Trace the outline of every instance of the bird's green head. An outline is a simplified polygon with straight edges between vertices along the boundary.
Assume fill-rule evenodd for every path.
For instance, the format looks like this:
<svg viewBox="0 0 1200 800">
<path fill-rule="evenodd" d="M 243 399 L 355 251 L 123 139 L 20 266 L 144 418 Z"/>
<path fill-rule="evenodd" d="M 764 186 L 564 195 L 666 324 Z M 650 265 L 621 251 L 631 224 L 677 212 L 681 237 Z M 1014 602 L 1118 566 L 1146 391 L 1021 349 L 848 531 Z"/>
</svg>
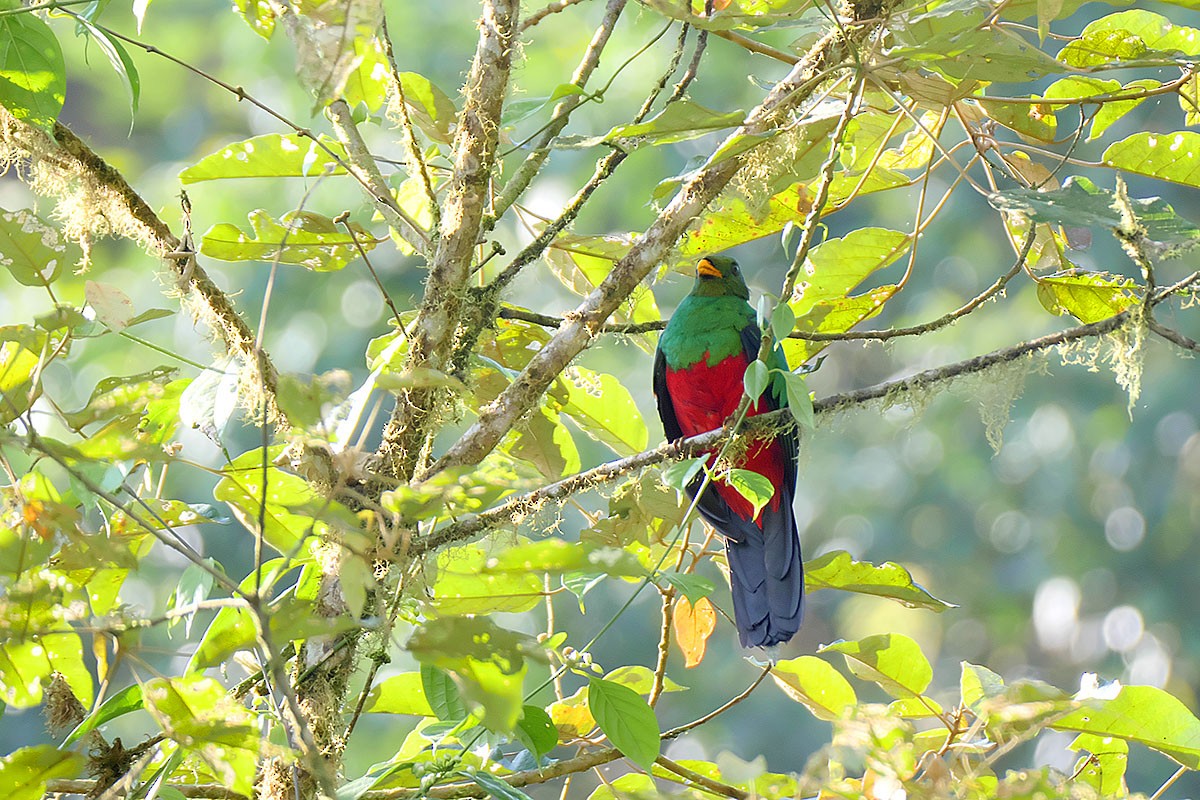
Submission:
<svg viewBox="0 0 1200 800">
<path fill-rule="evenodd" d="M 733 296 L 749 300 L 749 291 L 736 260 L 727 256 L 707 256 L 700 259 L 696 266 L 697 280 L 692 292 L 693 295 L 710 297 Z"/>
</svg>

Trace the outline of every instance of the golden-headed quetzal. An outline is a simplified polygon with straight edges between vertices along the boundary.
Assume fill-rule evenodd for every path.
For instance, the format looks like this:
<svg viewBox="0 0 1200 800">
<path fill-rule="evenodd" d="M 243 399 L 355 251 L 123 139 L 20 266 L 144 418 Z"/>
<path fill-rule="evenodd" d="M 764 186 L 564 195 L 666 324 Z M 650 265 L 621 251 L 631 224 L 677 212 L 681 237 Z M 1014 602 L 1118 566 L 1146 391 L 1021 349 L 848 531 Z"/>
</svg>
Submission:
<svg viewBox="0 0 1200 800">
<path fill-rule="evenodd" d="M 772 483 L 775 493 L 755 518 L 753 504 L 723 480 L 712 480 L 697 504 L 700 515 L 725 538 L 735 619 L 742 645 L 769 647 L 790 640 L 800 627 L 803 615 L 804 579 L 801 550 L 792 507 L 796 478 L 797 438 L 790 431 L 771 440 L 753 443 L 736 466 L 761 474 Z M 696 285 L 676 310 L 660 338 L 654 364 L 654 388 L 659 414 L 669 441 L 720 428 L 736 410 L 743 395 L 743 378 L 748 365 L 758 358 L 762 336 L 739 265 L 731 257 L 711 256 L 698 261 Z M 787 393 L 782 379 L 772 380 L 761 398 L 747 412 L 751 416 L 784 407 Z M 786 370 L 786 359 L 777 348 L 768 355 L 767 366 Z M 687 488 L 694 498 L 702 480 L 698 477 Z"/>
</svg>

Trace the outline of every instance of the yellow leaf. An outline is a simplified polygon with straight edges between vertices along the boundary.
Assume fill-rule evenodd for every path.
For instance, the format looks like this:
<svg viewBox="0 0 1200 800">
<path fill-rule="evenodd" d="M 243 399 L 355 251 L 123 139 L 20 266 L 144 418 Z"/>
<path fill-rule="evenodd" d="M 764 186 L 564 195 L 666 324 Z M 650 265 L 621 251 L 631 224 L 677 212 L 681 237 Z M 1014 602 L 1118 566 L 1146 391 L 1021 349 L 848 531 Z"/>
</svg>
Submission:
<svg viewBox="0 0 1200 800">
<path fill-rule="evenodd" d="M 673 624 L 677 642 L 686 660 L 685 667 L 691 668 L 700 664 L 704 657 L 708 640 L 716 627 L 716 614 L 714 606 L 707 598 L 702 598 L 693 606 L 686 597 L 680 596 L 676 607 Z"/>
</svg>

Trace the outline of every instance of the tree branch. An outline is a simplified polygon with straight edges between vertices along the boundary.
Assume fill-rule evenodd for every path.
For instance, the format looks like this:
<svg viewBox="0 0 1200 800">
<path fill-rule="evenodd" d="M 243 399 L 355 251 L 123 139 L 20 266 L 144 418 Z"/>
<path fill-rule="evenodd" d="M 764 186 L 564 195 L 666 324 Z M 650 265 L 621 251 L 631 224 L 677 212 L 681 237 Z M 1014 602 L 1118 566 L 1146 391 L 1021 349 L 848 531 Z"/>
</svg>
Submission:
<svg viewBox="0 0 1200 800">
<path fill-rule="evenodd" d="M 519 0 L 485 0 L 478 45 L 465 88 L 466 98 L 454 139 L 455 163 L 442 216 L 442 225 L 411 342 L 406 366 L 443 370 L 449 358 L 464 303 L 464 289 L 471 272 L 472 255 L 477 242 L 495 158 L 503 102 L 508 83 L 515 40 Z M 416 468 L 430 422 L 435 419 L 447 393 L 444 389 L 419 387 L 402 391 L 384 433 L 380 451 L 384 472 L 393 477 L 410 477 Z"/>
<path fill-rule="evenodd" d="M 354 123 L 351 111 L 345 100 L 338 99 L 329 104 L 327 111 L 336 136 L 345 148 L 349 170 L 366 191 L 373 205 L 389 225 L 398 230 L 405 239 L 424 255 L 429 256 L 431 245 L 428 236 L 418 223 L 399 206 Z"/>
<path fill-rule="evenodd" d="M 694 219 L 700 215 L 740 169 L 743 156 L 733 156 L 710 164 L 694 173 L 625 256 L 616 263 L 612 271 L 572 314 L 569 319 L 493 403 L 482 409 L 478 419 L 435 465 L 433 471 L 459 465 L 476 463 L 495 447 L 504 435 L 538 400 L 557 375 L 587 346 L 610 315 L 663 258 Z M 773 130 L 789 112 L 811 96 L 816 87 L 811 79 L 829 65 L 838 63 L 865 37 L 871 35 L 876 26 L 863 25 L 850 32 L 854 39 L 845 39 L 836 31 L 831 31 L 782 79 L 725 143 Z"/>
<path fill-rule="evenodd" d="M 29 154 L 38 169 L 52 171 L 57 179 L 45 183 L 56 186 L 72 186 L 79 176 L 87 176 L 90 191 L 100 196 L 91 199 L 95 204 L 93 211 L 103 218 L 103 231 L 131 239 L 154 252 L 171 266 L 194 313 L 220 336 L 228 353 L 256 374 L 258 384 L 266 396 L 268 416 L 283 428 L 287 423 L 275 400 L 277 372 L 268 355 L 257 348 L 255 334 L 236 309 L 230 299 L 196 262 L 195 253 L 182 249 L 183 243 L 117 171 L 63 124 L 55 123 L 53 145 L 41 133 L 19 122 L 5 111 L 0 110 L 0 123 L 5 129 L 5 137 Z M 63 195 L 60 200 L 72 200 L 71 196 Z"/>
<path fill-rule="evenodd" d="M 751 797 L 750 793 L 727 784 L 711 779 L 672 760 L 661 754 L 655 761 L 659 766 L 710 792 L 739 800 L 744 800 Z"/>
<path fill-rule="evenodd" d="M 245 796 L 231 790 L 222 785 L 214 784 L 168 784 L 163 788 L 170 788 L 187 798 L 194 798 L 200 800 L 248 800 Z M 91 797 L 98 784 L 96 780 L 55 779 L 46 783 L 46 794 L 84 795 Z M 130 787 L 131 792 L 136 787 Z"/>
</svg>

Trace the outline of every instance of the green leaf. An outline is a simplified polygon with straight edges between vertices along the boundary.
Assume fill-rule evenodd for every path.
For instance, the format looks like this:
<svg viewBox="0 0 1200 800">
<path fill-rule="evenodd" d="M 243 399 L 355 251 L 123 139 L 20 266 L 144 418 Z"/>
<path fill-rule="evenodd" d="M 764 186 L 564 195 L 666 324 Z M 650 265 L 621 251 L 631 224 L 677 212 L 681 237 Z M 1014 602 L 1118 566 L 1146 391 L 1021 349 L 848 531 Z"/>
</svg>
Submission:
<svg viewBox="0 0 1200 800">
<path fill-rule="evenodd" d="M 224 261 L 239 261 L 252 260 L 297 265 L 319 272 L 338 271 L 360 256 L 356 243 L 368 252 L 379 242 L 359 223 L 350 223 L 354 236 L 326 216 L 306 211 L 291 211 L 277 221 L 259 208 L 248 215 L 253 231 L 253 239 L 232 224 L 220 223 L 211 227 L 203 236 L 200 249 L 204 255 Z"/>
<path fill-rule="evenodd" d="M 533 800 L 527 794 L 497 777 L 485 772 L 473 769 L 459 771 L 457 774 L 470 780 L 487 792 L 488 796 L 497 800 Z"/>
<path fill-rule="evenodd" d="M 1092 786 L 1102 796 L 1118 796 L 1124 793 L 1124 778 L 1128 761 L 1128 744 L 1124 739 L 1108 736 L 1100 736 L 1088 733 L 1080 733 L 1068 747 L 1071 751 L 1085 751 L 1090 754 L 1091 758 L 1082 758 L 1076 766 L 1077 779 Z"/>
<path fill-rule="evenodd" d="M 1056 141 L 1057 119 L 1055 114 L 1056 108 L 1048 103 L 1010 103 L 983 98 L 978 98 L 980 104 L 991 119 L 1012 130 L 1029 137 L 1048 143 Z"/>
<path fill-rule="evenodd" d="M 523 699 L 523 681 L 531 656 L 544 661 L 543 649 L 529 636 L 502 628 L 486 617 L 443 617 L 425 622 L 411 637 L 407 649 L 424 664 L 435 666 L 450 672 L 458 679 L 457 684 L 464 700 L 482 710 L 482 724 L 492 731 L 508 733 L 514 729 L 522 711 Z M 426 694 L 436 711 L 437 703 L 426 683 Z"/>
<path fill-rule="evenodd" d="M 440 551 L 437 558 L 437 578 L 429 590 L 429 602 L 439 615 L 485 614 L 500 611 L 514 613 L 526 611 L 543 602 L 544 588 L 540 574 L 531 570 L 484 571 L 491 554 L 483 546 L 472 544 Z"/>
<path fill-rule="evenodd" d="M 1063 70 L 1050 56 L 1019 36 L 1014 36 L 987 22 L 992 7 L 970 0 L 917 5 L 913 10 L 900 13 L 894 21 L 895 45 L 888 50 L 889 56 L 906 58 L 908 68 L 932 69 L 948 77 L 952 82 L 981 81 L 1005 83 L 1018 83 Z"/>
<path fill-rule="evenodd" d="M 798 223 L 804 219 L 813 199 L 804 183 L 794 183 L 768 199 L 761 208 L 749 205 L 742 198 L 732 197 L 722 200 L 720 206 L 710 209 L 689 232 L 680 245 L 679 252 L 682 260 L 690 268 L 697 258 L 778 233 L 789 223 Z M 795 146 L 802 148 L 803 157 L 793 166 L 794 174 L 815 175 L 829 152 L 828 137 L 836 119 L 828 119 L 802 128 L 805 138 Z"/>
<path fill-rule="evenodd" d="M 223 470 L 223 477 L 213 489 L 214 498 L 229 505 L 237 518 L 250 532 L 259 532 L 260 507 L 265 502 L 265 541 L 282 554 L 301 559 L 307 559 L 307 550 L 301 546 L 315 536 L 330 536 L 345 540 L 346 544 L 365 545 L 364 541 L 355 541 L 354 536 L 360 529 L 359 519 L 347 508 L 322 496 L 305 479 L 273 466 L 262 469 L 264 457 L 262 449 L 255 449 L 239 456 Z M 266 462 L 271 464 L 281 451 L 280 447 L 267 450 Z"/>
<path fill-rule="evenodd" d="M 911 243 L 911 237 L 903 232 L 880 228 L 863 228 L 855 231 L 842 238 L 828 240 L 812 250 L 806 258 L 804 272 L 789 302 L 797 318 L 796 330 L 804 332 L 844 332 L 878 312 L 895 291 L 895 286 L 883 286 L 858 296 L 850 296 L 849 292 L 877 271 L 888 266 L 907 251 Z M 787 339 L 781 342 L 789 364 L 795 366 L 807 361 L 826 346 L 828 342 L 808 342 L 797 339 Z"/>
<path fill-rule="evenodd" d="M 274 32 L 276 17 L 275 7 L 270 0 L 233 0 L 234 9 L 254 32 L 263 38 L 269 40 Z"/>
<path fill-rule="evenodd" d="M 70 630 L 45 633 L 25 639 L 10 638 L 0 646 L 0 700 L 8 705 L 20 708 L 30 707 L 42 702 L 43 686 L 55 672 L 62 674 L 74 694 L 86 707 L 92 704 L 94 696 L 93 680 L 83 658 L 83 646 L 79 635 Z"/>
<path fill-rule="evenodd" d="M 80 754 L 61 751 L 50 745 L 38 745 L 22 748 L 0 759 L 0 795 L 9 800 L 41 800 L 45 793 L 46 783 L 52 780 L 75 778 L 83 772 L 85 761 Z"/>
<path fill-rule="evenodd" d="M 235 792 L 250 796 L 255 774 L 254 766 L 261 743 L 255 716 L 227 694 L 222 685 L 209 677 L 192 676 L 183 678 L 155 678 L 145 682 L 144 693 L 146 707 L 166 735 L 186 748 L 200 742 L 205 746 L 197 751 L 211 767 L 226 776 L 226 786 Z"/>
<path fill-rule="evenodd" d="M 1193 74 L 1178 91 L 1178 101 L 1181 109 L 1185 115 L 1185 125 L 1192 127 L 1200 124 L 1200 78 Z M 1140 83 L 1149 83 L 1159 85 L 1153 81 L 1141 81 Z"/>
<path fill-rule="evenodd" d="M 1104 95 L 1129 94 L 1154 89 L 1161 85 L 1157 80 L 1138 80 L 1122 86 L 1119 81 L 1098 78 L 1091 76 L 1070 76 L 1057 80 L 1041 93 L 1047 101 L 1065 99 L 1098 98 L 1100 106 L 1093 117 L 1087 141 L 1092 141 L 1100 137 L 1106 129 L 1144 101 L 1145 97 L 1114 101 L 1103 101 Z M 1065 107 L 1060 104 L 1050 106 L 1055 110 Z"/>
<path fill-rule="evenodd" d="M 688 459 L 674 462 L 662 469 L 661 476 L 664 484 L 683 493 L 687 487 L 703 468 L 707 461 L 707 457 L 699 456 Z"/>
<path fill-rule="evenodd" d="M 1077 271 L 1037 278 L 1037 295 L 1039 300 L 1048 311 L 1058 315 L 1069 314 L 1086 324 L 1097 322 L 1126 310 L 1140 301 L 1137 284 L 1129 278 Z"/>
<path fill-rule="evenodd" d="M 649 771 L 660 753 L 660 732 L 654 712 L 639 694 L 626 686 L 596 677 L 590 677 L 588 687 L 588 706 L 598 725 L 616 748 L 637 765 Z"/>
<path fill-rule="evenodd" d="M 345 170 L 338 162 L 346 158 L 343 146 L 338 142 L 323 135 L 314 140 L 310 137 L 293 134 L 266 134 L 230 144 L 204 157 L 179 173 L 179 180 L 185 184 L 218 179 L 268 177 L 314 177 L 326 174 L 345 174 Z"/>
<path fill-rule="evenodd" d="M 1113 124 L 1142 103 L 1145 98 L 1133 98 L 1135 99 L 1107 101 L 1102 105 L 1093 118 L 1087 141 L 1093 141 L 1097 139 Z M 1151 79 L 1140 79 L 1128 83 L 1121 87 L 1120 92 L 1131 92 L 1146 91 L 1156 89 L 1162 85 L 1159 81 Z M 1181 91 L 1181 104 L 1183 106 L 1182 92 L 1186 89 L 1186 85 Z M 1197 124 L 1189 118 L 1188 125 Z"/>
<path fill-rule="evenodd" d="M 527 704 L 523 706 L 522 715 L 518 723 L 517 733 L 524 745 L 538 758 L 547 754 L 558 745 L 558 733 L 548 713 L 541 707 Z"/>
<path fill-rule="evenodd" d="M 648 440 L 648 431 L 641 413 L 629 392 L 616 377 L 577 366 L 570 366 L 562 372 L 550 391 L 550 395 L 560 406 L 561 411 L 570 417 L 589 436 L 605 443 L 619 455 L 629 455 L 645 450 Z"/>
<path fill-rule="evenodd" d="M 756 518 L 760 512 L 775 494 L 775 488 L 769 479 L 758 473 L 743 469 L 731 469 L 726 479 L 727 483 L 735 489 L 739 494 L 753 505 Z"/>
<path fill-rule="evenodd" d="M 815 430 L 815 417 L 812 399 L 804 375 L 784 370 L 783 377 L 785 382 L 788 408 L 795 421 L 802 427 L 811 430 Z"/>
<path fill-rule="evenodd" d="M 785 338 L 792 332 L 795 322 L 795 314 L 789 305 L 785 303 L 779 303 L 772 313 L 770 322 L 772 334 L 777 342 Z"/>
<path fill-rule="evenodd" d="M 1200 30 L 1176 24 L 1164 16 L 1142 9 L 1132 9 L 1111 14 L 1090 22 L 1081 33 L 1080 39 L 1071 42 L 1060 51 L 1058 59 L 1071 66 L 1083 68 L 1105 65 L 1111 61 L 1132 60 L 1142 58 L 1169 58 L 1178 54 L 1189 56 L 1200 54 Z"/>
<path fill-rule="evenodd" d="M 1069 43 L 1059 51 L 1058 60 L 1070 67 L 1084 69 L 1106 65 L 1112 62 L 1135 61 L 1147 55 L 1148 49 L 1145 42 L 1137 36 L 1126 30 L 1098 30 L 1088 31 L 1086 28 L 1080 38 Z"/>
<path fill-rule="evenodd" d="M 601 141 L 620 142 L 625 145 L 650 144 L 668 144 L 696 138 L 710 132 L 740 125 L 744 116 L 742 111 L 716 112 L 687 99 L 681 99 L 669 105 L 655 116 L 643 122 L 613 127 Z"/>
<path fill-rule="evenodd" d="M 848 292 L 878 270 L 888 266 L 907 251 L 911 243 L 910 235 L 900 231 L 878 228 L 861 228 L 842 238 L 831 239 L 812 249 L 805 261 L 803 274 L 789 303 L 802 327 L 804 317 L 812 312 L 822 302 L 847 296 Z"/>
<path fill-rule="evenodd" d="M 66 265 L 78 261 L 81 255 L 77 246 L 63 240 L 59 229 L 42 220 L 29 210 L 21 209 L 12 212 L 0 210 L 0 262 L 12 275 L 15 280 L 25 286 L 47 286 L 58 279 Z"/>
<path fill-rule="evenodd" d="M 1148 746 L 1192 770 L 1200 769 L 1200 722 L 1180 700 L 1163 690 L 1152 686 L 1124 686 L 1114 698 L 1106 700 L 1084 700 L 1081 707 L 1052 722 L 1052 728 L 1092 734 L 1102 737 L 1114 737 Z"/>
<path fill-rule="evenodd" d="M 364 713 L 383 713 L 402 714 L 431 717 L 436 716 L 431 704 L 427 699 L 424 681 L 424 670 L 433 668 L 423 668 L 421 672 L 408 672 L 388 677 L 371 688 L 363 708 Z"/>
<path fill-rule="evenodd" d="M 195 605 L 207 599 L 215 579 L 211 573 L 195 564 L 189 564 L 180 576 L 176 590 L 168 602 L 168 611 Z M 185 621 L 185 635 L 190 636 L 192 624 L 195 618 L 195 611 L 187 614 Z M 212 558 L 204 559 L 205 563 L 219 572 L 222 567 Z M 190 508 L 180 502 L 187 509 L 178 511 L 180 516 L 187 514 L 189 519 L 195 519 L 195 515 Z M 171 623 L 178 622 L 177 617 Z"/>
<path fill-rule="evenodd" d="M 684 595 L 693 605 L 699 600 L 712 594 L 716 587 L 708 578 L 692 573 L 684 573 L 667 571 L 659 573 L 658 577 L 668 582 Z"/>
<path fill-rule="evenodd" d="M 509 449 L 510 454 L 534 465 L 545 477 L 553 479 L 578 472 L 581 466 L 579 451 L 570 432 L 562 422 L 559 412 L 543 405 L 517 426 L 515 440 Z"/>
<path fill-rule="evenodd" d="M 556 103 L 566 97 L 572 96 L 587 95 L 584 89 L 574 84 L 559 84 L 550 96 L 524 99 L 520 100 L 510 100 L 505 106 L 502 114 L 501 123 L 506 126 L 511 126 L 527 118 L 543 108 Z"/>
<path fill-rule="evenodd" d="M 405 100 L 413 116 L 414 121 L 423 132 L 435 141 L 444 144 L 450 144 L 453 137 L 452 131 L 457 117 L 457 110 L 452 100 L 426 77 L 414 72 L 401 72 L 399 77 Z"/>
<path fill-rule="evenodd" d="M 807 707 L 814 716 L 821 720 L 832 721 L 845 717 L 847 709 L 853 709 L 858 703 L 856 694 L 847 680 L 828 662 L 814 656 L 802 656 L 797 658 L 775 662 L 770 675 L 788 696 Z"/>
<path fill-rule="evenodd" d="M 978 713 L 983 702 L 1002 695 L 1006 689 L 1003 679 L 999 675 L 987 668 L 963 661 L 961 665 L 960 687 L 961 697 L 963 705 Z"/>
<path fill-rule="evenodd" d="M 357 62 L 347 77 L 343 92 L 343 98 L 352 109 L 362 105 L 371 113 L 376 113 L 382 108 L 387 99 L 388 92 L 391 85 L 390 70 L 386 60 L 384 46 L 376 36 L 359 35 L 354 37 L 351 43 L 354 58 Z"/>
<path fill-rule="evenodd" d="M 94 729 L 112 720 L 124 715 L 143 708 L 142 685 L 134 684 L 112 695 L 92 713 L 76 726 L 62 743 L 63 748 L 69 746 Z"/>
<path fill-rule="evenodd" d="M 601 545 L 595 542 L 570 542 L 557 538 L 538 541 L 522 541 L 504 548 L 484 562 L 481 572 L 491 575 L 508 574 L 527 581 L 532 574 L 574 572 L 633 577 L 645 576 L 646 571 L 634 555 L 621 548 Z"/>
<path fill-rule="evenodd" d="M 65 65 L 61 48 L 50 27 L 34 13 L 10 13 L 0 17 L 0 103 L 18 120 L 52 135 L 55 123 L 64 104 L 66 87 Z"/>
<path fill-rule="evenodd" d="M 638 665 L 627 665 L 613 670 L 603 676 L 605 680 L 626 686 L 641 695 L 649 695 L 653 688 L 654 680 L 654 672 L 646 667 Z M 662 691 L 666 693 L 686 691 L 688 687 L 679 685 L 664 674 Z"/>
<path fill-rule="evenodd" d="M 743 377 L 744 391 L 751 401 L 756 401 L 766 389 L 770 377 L 769 368 L 764 362 L 757 360 L 748 365 Z"/>
<path fill-rule="evenodd" d="M 225 745 L 231 747 L 256 750 L 259 742 L 253 715 L 232 698 L 218 682 L 208 677 L 192 676 L 185 678 L 154 678 L 143 684 L 145 705 L 167 735 L 186 745 L 193 741 Z"/>
<path fill-rule="evenodd" d="M 889 598 L 911 608 L 923 608 L 939 612 L 956 606 L 936 598 L 914 581 L 909 571 L 894 563 L 888 562 L 878 565 L 869 562 L 855 561 L 847 551 L 835 550 L 805 563 L 805 578 L 807 590 L 834 589 Z"/>
<path fill-rule="evenodd" d="M 1033 221 L 1073 227 L 1100 227 L 1112 231 L 1123 225 L 1121 212 L 1116 207 L 1116 198 L 1113 192 L 1098 187 L 1084 176 L 1069 176 L 1060 188 L 1043 191 L 1016 189 L 993 193 L 988 200 L 998 210 L 1022 214 Z M 1179 216 L 1171 205 L 1158 197 L 1146 198 L 1130 198 L 1129 203 L 1138 221 L 1145 229 L 1146 234 L 1143 243 L 1152 257 L 1163 258 L 1173 254 L 1177 249 L 1193 247 L 1200 243 L 1200 227 Z"/>
<path fill-rule="evenodd" d="M 76 17 L 77 23 L 82 26 L 105 54 L 114 70 L 121 79 L 130 103 L 131 119 L 138 112 L 140 97 L 140 78 L 136 66 L 121 41 L 95 25 L 82 15 Z"/>
<path fill-rule="evenodd" d="M 464 719 L 467 715 L 467 709 L 454 682 L 447 672 L 434 666 L 421 664 L 419 676 L 423 694 L 433 714 L 444 721 L 456 721 Z"/>
<path fill-rule="evenodd" d="M 932 680 L 932 667 L 916 642 L 907 636 L 893 633 L 875 635 L 856 641 L 840 641 L 823 647 L 817 652 L 826 653 L 834 652 L 843 654 L 851 672 L 862 680 L 874 682 L 894 697 L 903 698 L 922 695 Z"/>
<path fill-rule="evenodd" d="M 1200 133 L 1188 131 L 1161 134 L 1148 132 L 1136 133 L 1108 147 L 1101 158 L 1109 167 L 1200 188 Z"/>
</svg>

